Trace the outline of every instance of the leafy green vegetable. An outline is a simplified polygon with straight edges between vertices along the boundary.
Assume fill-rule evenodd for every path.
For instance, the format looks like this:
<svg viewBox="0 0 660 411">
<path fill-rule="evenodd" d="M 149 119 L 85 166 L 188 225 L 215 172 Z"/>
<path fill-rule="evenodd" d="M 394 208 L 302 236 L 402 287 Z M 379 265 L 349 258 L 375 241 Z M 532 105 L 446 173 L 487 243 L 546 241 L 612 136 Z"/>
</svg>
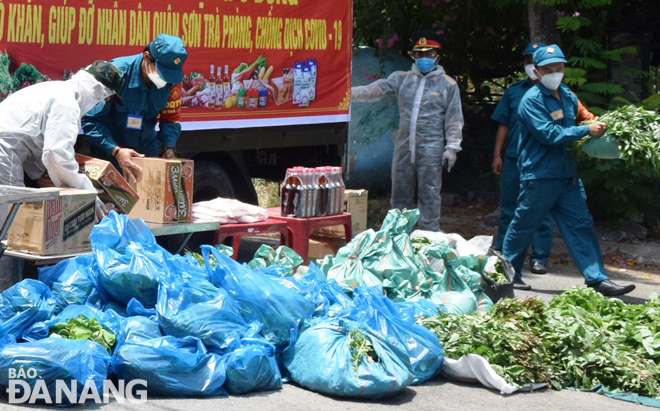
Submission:
<svg viewBox="0 0 660 411">
<path fill-rule="evenodd" d="M 411 242 L 413 247 L 414 252 L 417 253 L 424 252 L 432 242 L 426 237 L 417 237 L 415 238 L 411 238 Z"/>
<path fill-rule="evenodd" d="M 112 349 L 116 343 L 116 338 L 115 333 L 106 329 L 96 318 L 90 319 L 81 314 L 78 317 L 69 319 L 65 322 L 57 323 L 50 327 L 50 336 L 65 338 L 76 340 L 91 340 L 96 342 L 103 346 L 112 355 Z"/>
<path fill-rule="evenodd" d="M 9 70 L 10 61 L 9 56 L 7 52 L 0 52 L 0 100 L 4 98 L 11 90 L 12 86 L 12 79 Z"/>
<path fill-rule="evenodd" d="M 357 377 L 360 362 L 363 358 L 365 361 L 378 362 L 378 357 L 374 350 L 373 346 L 370 340 L 366 338 L 362 332 L 356 328 L 349 332 L 348 339 L 349 347 L 352 353 L 352 359 L 354 366 L 354 371 Z"/>
<path fill-rule="evenodd" d="M 231 258 L 233 254 L 233 249 L 229 246 L 223 244 L 219 244 L 214 247 L 217 249 L 223 254 Z M 188 251 L 185 253 L 192 256 L 198 262 L 200 266 L 204 267 L 204 260 L 201 254 L 194 252 Z M 216 266 L 216 261 L 213 255 L 211 253 L 209 256 L 209 261 L 211 266 Z"/>
<path fill-rule="evenodd" d="M 509 281 L 505 273 L 504 268 L 502 261 L 498 258 L 495 264 L 495 272 L 485 272 L 486 276 L 496 283 L 508 283 Z"/>
<path fill-rule="evenodd" d="M 648 225 L 660 225 L 660 204 L 657 200 L 657 191 L 660 187 L 660 114 L 632 105 L 628 105 L 606 113 L 598 119 L 608 125 L 607 134 L 618 141 L 621 160 L 608 160 L 592 158 L 581 152 L 581 147 L 589 138 L 582 139 L 576 146 L 579 150 L 577 156 L 580 176 L 585 184 L 590 205 L 590 209 L 596 218 L 616 220 L 621 218 L 639 222 L 644 222 Z"/>
<path fill-rule="evenodd" d="M 448 358 L 457 358 L 469 353 L 479 354 L 488 360 L 499 375 L 512 384 L 520 386 L 527 383 L 546 382 L 556 389 L 569 386 L 584 390 L 602 383 L 608 390 L 631 392 L 660 399 L 660 389 L 658 360 L 660 360 L 660 325 L 656 319 L 660 313 L 660 298 L 654 296 L 644 305 L 628 305 L 616 299 L 607 298 L 588 288 L 574 288 L 553 298 L 548 306 L 536 298 L 524 300 L 502 299 L 488 312 L 464 316 L 446 314 L 435 317 L 419 318 L 418 322 L 433 331 L 438 336 Z"/>
<path fill-rule="evenodd" d="M 30 64 L 22 63 L 15 71 L 13 77 L 13 84 L 14 90 L 19 90 L 26 81 L 30 84 L 34 84 L 45 80 L 45 76 L 38 71 L 34 66 Z"/>
</svg>

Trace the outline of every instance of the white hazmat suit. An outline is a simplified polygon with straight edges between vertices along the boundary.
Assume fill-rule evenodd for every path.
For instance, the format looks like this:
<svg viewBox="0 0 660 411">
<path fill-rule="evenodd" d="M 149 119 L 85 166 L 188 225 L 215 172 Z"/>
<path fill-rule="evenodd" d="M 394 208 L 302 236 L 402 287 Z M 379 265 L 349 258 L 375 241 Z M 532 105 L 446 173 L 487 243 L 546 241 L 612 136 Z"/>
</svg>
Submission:
<svg viewBox="0 0 660 411">
<path fill-rule="evenodd" d="M 441 199 L 440 194 L 442 174 L 443 155 L 455 161 L 455 153 L 461 150 L 463 119 L 459 90 L 457 83 L 445 73 L 443 68 L 438 65 L 424 76 L 414 63 L 412 69 L 406 72 L 400 71 L 394 72 L 386 79 L 382 79 L 365 86 L 353 87 L 351 91 L 352 102 L 368 102 L 375 101 L 387 96 L 397 96 L 400 118 L 400 126 L 395 138 L 392 171 L 392 189 L 391 204 L 392 208 L 409 209 L 413 207 L 413 200 L 416 180 L 420 218 L 418 224 L 419 229 L 434 231 L 439 231 Z"/>
<path fill-rule="evenodd" d="M 0 105 L 0 184 L 5 185 L 24 186 L 24 171 L 31 179 L 37 179 L 47 171 L 55 186 L 76 188 L 95 191 L 93 184 L 87 176 L 79 173 L 79 166 L 75 159 L 74 145 L 81 127 L 81 117 L 107 97 L 115 93 L 85 71 L 80 71 L 67 81 L 52 81 L 40 83 L 22 89 L 8 96 Z M 0 291 L 15 282 L 15 262 L 4 256 L 0 261 Z M 0 210 L 0 225 L 4 222 L 9 207 L 3 206 Z M 97 198 L 97 216 L 102 212 L 103 205 Z"/>
</svg>

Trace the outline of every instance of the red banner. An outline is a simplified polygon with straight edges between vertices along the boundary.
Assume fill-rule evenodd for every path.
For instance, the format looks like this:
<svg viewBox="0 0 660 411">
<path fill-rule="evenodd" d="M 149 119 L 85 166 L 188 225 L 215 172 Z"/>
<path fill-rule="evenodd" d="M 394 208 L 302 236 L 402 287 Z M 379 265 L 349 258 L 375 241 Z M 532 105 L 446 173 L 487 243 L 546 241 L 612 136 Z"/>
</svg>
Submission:
<svg viewBox="0 0 660 411">
<path fill-rule="evenodd" d="M 352 32 L 352 0 L 212 0 L 171 2 L 151 0 L 33 0 L 13 1 L 0 1 L 0 50 L 7 53 L 0 58 L 0 94 L 5 94 L 42 79 L 41 75 L 53 80 L 60 80 L 96 60 L 110 60 L 116 57 L 138 54 L 161 32 L 181 37 L 189 53 L 184 66 L 185 78 L 180 91 L 182 107 L 180 117 L 184 129 L 230 128 L 348 121 Z M 36 71 L 28 67 L 18 68 L 23 63 L 33 65 Z"/>
</svg>

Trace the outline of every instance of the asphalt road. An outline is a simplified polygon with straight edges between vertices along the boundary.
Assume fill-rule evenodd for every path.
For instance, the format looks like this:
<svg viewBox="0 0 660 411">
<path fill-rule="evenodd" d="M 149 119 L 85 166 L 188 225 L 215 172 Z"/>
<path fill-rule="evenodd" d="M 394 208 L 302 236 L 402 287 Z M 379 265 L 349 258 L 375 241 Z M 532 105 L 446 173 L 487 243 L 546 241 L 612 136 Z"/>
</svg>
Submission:
<svg viewBox="0 0 660 411">
<path fill-rule="evenodd" d="M 532 393 L 518 393 L 506 396 L 474 384 L 459 383 L 437 378 L 421 386 L 407 388 L 394 397 L 379 401 L 356 401 L 320 395 L 291 384 L 286 384 L 282 390 L 221 398 L 201 399 L 172 399 L 154 398 L 141 405 L 114 402 L 109 404 L 80 406 L 74 409 L 129 410 L 175 410 L 188 411 L 209 409 L 265 411 L 272 410 L 373 410 L 377 409 L 418 410 L 507 410 L 518 411 L 541 410 L 604 410 L 613 411 L 644 410 L 649 408 L 618 400 L 610 399 L 597 394 L 583 392 L 542 390 Z M 557 265 L 550 266 L 551 273 L 544 275 L 525 274 L 524 280 L 534 287 L 531 291 L 516 292 L 519 298 L 537 296 L 546 301 L 563 290 L 583 283 L 583 278 L 571 264 Z M 614 268 L 610 271 L 613 281 L 636 283 L 637 289 L 629 295 L 620 298 L 628 303 L 643 303 L 653 292 L 660 293 L 660 274 L 627 268 L 622 270 Z M 0 396 L 0 411 L 48 408 L 31 405 L 9 405 L 3 392 Z"/>
</svg>

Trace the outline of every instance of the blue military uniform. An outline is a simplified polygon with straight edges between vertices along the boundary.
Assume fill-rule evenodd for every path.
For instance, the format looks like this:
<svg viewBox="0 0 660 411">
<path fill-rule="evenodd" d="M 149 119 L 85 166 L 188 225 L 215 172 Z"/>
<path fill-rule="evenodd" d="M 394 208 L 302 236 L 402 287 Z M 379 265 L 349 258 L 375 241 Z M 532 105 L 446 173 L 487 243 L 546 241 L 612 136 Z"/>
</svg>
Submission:
<svg viewBox="0 0 660 411">
<path fill-rule="evenodd" d="M 506 139 L 505 153 L 500 176 L 500 201 L 501 211 L 497 236 L 494 248 L 501 252 L 506 233 L 514 215 L 520 190 L 520 175 L 517 163 L 518 159 L 520 124 L 518 109 L 521 101 L 526 92 L 533 87 L 532 81 L 526 79 L 512 84 L 505 92 L 491 117 L 492 120 L 509 127 Z M 543 221 L 539 229 L 535 234 L 532 241 L 532 253 L 531 260 L 539 262 L 546 266 L 552 242 L 552 218 L 549 214 Z"/>
<path fill-rule="evenodd" d="M 82 127 L 90 142 L 92 156 L 115 160 L 111 153 L 116 146 L 131 148 L 149 157 L 158 156 L 159 147 L 174 147 L 182 129 L 178 122 L 160 122 L 158 133 L 155 129 L 159 114 L 166 108 L 173 83 L 180 83 L 182 79 L 182 65 L 187 55 L 181 40 L 177 37 L 161 34 L 150 44 L 150 53 L 155 60 L 158 72 L 168 83 L 160 89 L 154 86 L 147 87 L 143 81 L 141 67 L 143 54 L 116 58 L 111 61 L 124 75 L 126 80 L 119 94 L 125 104 L 121 106 L 111 102 L 96 107 L 83 118 Z"/>
<path fill-rule="evenodd" d="M 556 223 L 576 265 L 584 276 L 587 284 L 597 284 L 608 279 L 604 266 L 600 248 L 593 224 L 593 220 L 586 206 L 586 196 L 581 182 L 577 176 L 576 161 L 572 152 L 572 143 L 589 134 L 589 126 L 575 126 L 578 107 L 577 97 L 562 83 L 557 90 L 561 99 L 556 98 L 543 84 L 539 83 L 529 90 L 522 99 L 518 113 L 520 117 L 520 137 L 518 166 L 520 170 L 521 190 L 517 208 L 504 240 L 503 253 L 511 262 L 515 270 L 515 279 L 521 280 L 521 272 L 528 246 L 543 220 L 550 214 Z M 534 62 L 538 66 L 538 61 L 565 61 L 560 49 L 556 46 L 542 48 L 534 54 Z M 548 53 L 554 53 L 553 59 L 548 59 Z"/>
</svg>

